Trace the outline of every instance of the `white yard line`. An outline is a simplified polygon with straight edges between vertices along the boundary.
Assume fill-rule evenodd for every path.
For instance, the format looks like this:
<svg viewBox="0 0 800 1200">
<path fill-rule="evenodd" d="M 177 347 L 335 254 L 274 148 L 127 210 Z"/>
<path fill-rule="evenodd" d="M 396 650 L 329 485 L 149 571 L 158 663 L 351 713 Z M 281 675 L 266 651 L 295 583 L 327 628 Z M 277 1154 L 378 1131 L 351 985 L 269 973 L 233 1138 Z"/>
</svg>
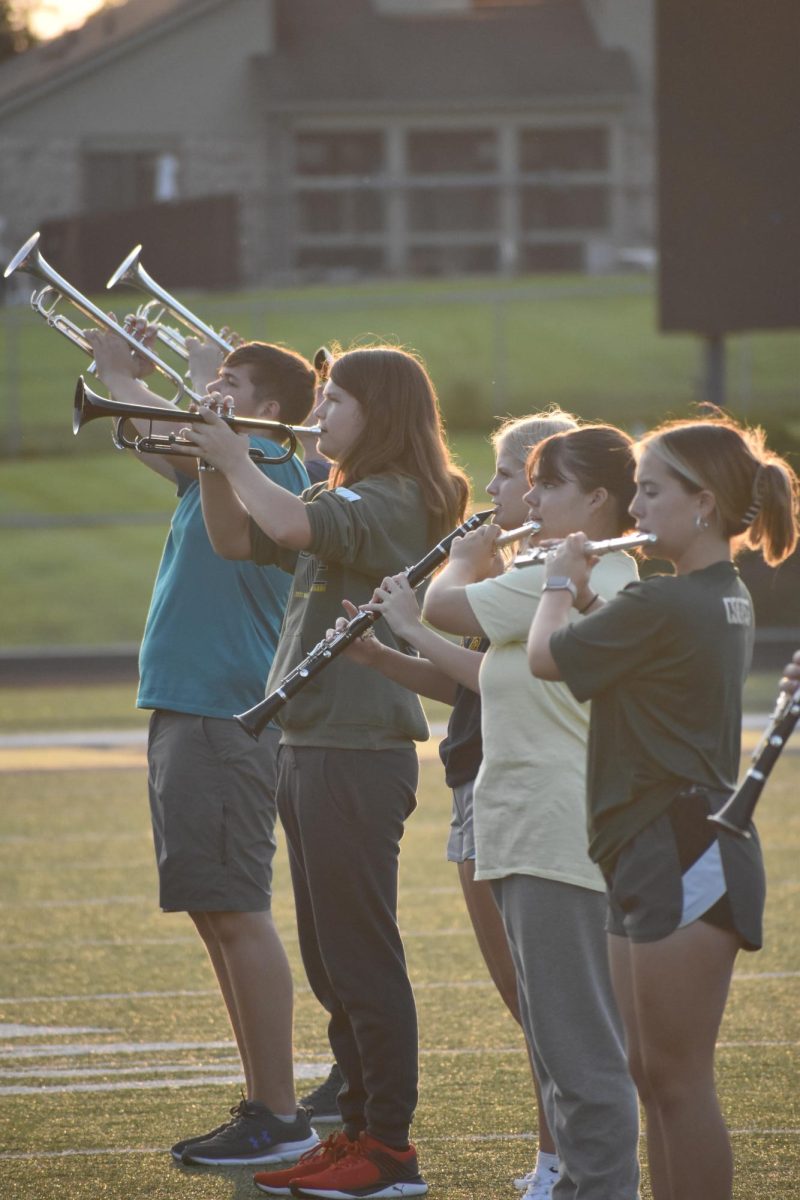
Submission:
<svg viewBox="0 0 800 1200">
<path fill-rule="evenodd" d="M 157 990 L 100 993 L 15 996 L 0 996 L 0 1004 L 7 1007 L 17 1005 L 23 1007 L 34 1004 L 92 1004 L 100 1002 L 120 1002 L 127 1003 L 134 1000 L 157 1000 L 215 996 L 219 994 L 216 988 Z M 414 991 L 450 989 L 454 990 L 475 989 L 491 989 L 495 985 L 488 979 L 468 980 L 412 981 Z M 763 983 L 775 980 L 800 978 L 800 971 L 770 971 L 761 973 L 750 972 L 733 974 L 733 983 Z M 306 994 L 311 990 L 306 986 L 298 986 L 295 991 Z M 0 1037 L 3 1028 L 0 1024 Z"/>
<path fill-rule="evenodd" d="M 0 1152 L 0 1161 L 22 1161 L 119 1156 L 164 1155 L 169 1151 L 167 1147 L 121 1147 L 117 1148 L 97 1148 L 57 1150 L 40 1150 L 24 1152 Z M 513 1142 L 527 1143 L 536 1141 L 536 1135 L 532 1133 L 509 1134 L 497 1132 L 478 1135 L 451 1133 L 445 1136 L 422 1136 L 414 1138 L 416 1146 L 426 1146 L 443 1143 L 482 1144 Z M 728 1129 L 732 1137 L 800 1137 L 800 1128 L 765 1128 L 748 1127 Z"/>
</svg>

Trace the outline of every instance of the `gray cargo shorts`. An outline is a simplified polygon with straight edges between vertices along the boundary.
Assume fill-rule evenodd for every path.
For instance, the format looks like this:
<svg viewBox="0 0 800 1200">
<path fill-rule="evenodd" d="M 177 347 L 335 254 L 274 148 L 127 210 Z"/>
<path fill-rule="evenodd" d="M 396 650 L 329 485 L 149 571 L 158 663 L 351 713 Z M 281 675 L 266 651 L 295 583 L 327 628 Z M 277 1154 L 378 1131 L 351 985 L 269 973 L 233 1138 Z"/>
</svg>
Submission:
<svg viewBox="0 0 800 1200">
<path fill-rule="evenodd" d="M 148 743 L 148 780 L 152 825 L 159 876 L 159 902 L 163 911 L 269 911 L 271 903 L 272 862 L 275 851 L 277 730 L 267 729 L 256 742 L 233 721 L 155 709 L 151 716 Z"/>
</svg>

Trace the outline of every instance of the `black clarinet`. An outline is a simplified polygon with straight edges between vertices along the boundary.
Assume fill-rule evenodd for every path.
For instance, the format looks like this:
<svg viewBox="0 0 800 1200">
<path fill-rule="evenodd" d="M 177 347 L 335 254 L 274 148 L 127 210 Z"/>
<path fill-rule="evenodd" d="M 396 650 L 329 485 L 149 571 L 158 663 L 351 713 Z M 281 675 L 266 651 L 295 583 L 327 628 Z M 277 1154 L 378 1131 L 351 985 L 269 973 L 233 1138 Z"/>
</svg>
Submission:
<svg viewBox="0 0 800 1200">
<path fill-rule="evenodd" d="M 381 616 L 380 612 L 364 611 L 349 620 L 343 629 L 329 640 L 322 640 L 312 649 L 302 662 L 287 675 L 276 689 L 256 705 L 233 718 L 256 740 L 278 711 L 317 674 L 322 670 L 352 643 L 374 625 Z M 448 534 L 417 563 L 406 569 L 405 574 L 411 587 L 415 588 L 431 574 L 448 556 L 454 540 L 479 527 L 493 515 L 494 509 L 478 511 Z"/>
<path fill-rule="evenodd" d="M 749 838 L 752 817 L 762 791 L 773 768 L 800 717 L 800 685 L 791 693 L 780 693 L 769 723 L 753 755 L 752 763 L 740 785 L 721 809 L 715 814 L 710 815 L 708 819 L 729 832 L 741 837 Z"/>
</svg>

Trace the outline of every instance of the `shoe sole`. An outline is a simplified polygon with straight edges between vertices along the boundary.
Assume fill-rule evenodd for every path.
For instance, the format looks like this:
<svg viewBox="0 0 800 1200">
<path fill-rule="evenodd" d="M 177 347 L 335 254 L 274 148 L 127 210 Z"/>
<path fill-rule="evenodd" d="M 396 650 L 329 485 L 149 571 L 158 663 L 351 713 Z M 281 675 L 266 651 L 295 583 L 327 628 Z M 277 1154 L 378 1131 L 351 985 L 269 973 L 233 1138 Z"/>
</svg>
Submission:
<svg viewBox="0 0 800 1200">
<path fill-rule="evenodd" d="M 198 1145 L 209 1140 L 228 1127 L 227 1125 L 223 1125 L 216 1130 L 209 1134 L 201 1135 L 186 1139 L 176 1144 L 171 1148 L 170 1153 L 173 1158 L 176 1162 L 183 1162 L 183 1155 L 191 1146 Z"/>
<path fill-rule="evenodd" d="M 198 1153 L 184 1153 L 181 1160 L 185 1165 L 232 1166 L 256 1166 L 280 1163 L 294 1163 L 304 1154 L 319 1144 L 319 1139 L 316 1135 L 301 1142 L 293 1142 L 271 1147 L 270 1152 L 249 1156 L 243 1155 L 223 1157 Z"/>
<path fill-rule="evenodd" d="M 377 1190 L 368 1190 L 364 1188 L 355 1190 L 343 1190 L 330 1188 L 318 1189 L 305 1188 L 301 1183 L 291 1185 L 290 1195 L 308 1200 L 396 1200 L 401 1197 L 410 1197 L 426 1195 L 429 1189 L 427 1184 L 423 1179 L 415 1181 L 398 1181 L 384 1186 Z"/>
<path fill-rule="evenodd" d="M 288 1185 L 281 1187 L 274 1187 L 262 1184 L 254 1181 L 257 1188 L 270 1195 L 285 1196 L 291 1196 L 291 1190 Z"/>
</svg>

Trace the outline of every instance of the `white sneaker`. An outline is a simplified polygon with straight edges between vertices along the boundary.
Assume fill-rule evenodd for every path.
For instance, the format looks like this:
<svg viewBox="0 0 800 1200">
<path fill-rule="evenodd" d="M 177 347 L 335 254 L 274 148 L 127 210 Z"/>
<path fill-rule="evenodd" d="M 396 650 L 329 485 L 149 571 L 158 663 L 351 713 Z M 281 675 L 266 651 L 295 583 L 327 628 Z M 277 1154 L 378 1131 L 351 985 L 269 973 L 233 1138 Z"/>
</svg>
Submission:
<svg viewBox="0 0 800 1200">
<path fill-rule="evenodd" d="M 534 1179 L 536 1173 L 535 1168 L 523 1176 L 515 1178 L 513 1182 L 515 1188 L 521 1192 L 525 1192 L 530 1184 Z"/>
<path fill-rule="evenodd" d="M 522 1200 L 551 1200 L 552 1190 L 559 1176 L 559 1171 L 546 1167 L 542 1172 L 532 1174 Z"/>
</svg>

